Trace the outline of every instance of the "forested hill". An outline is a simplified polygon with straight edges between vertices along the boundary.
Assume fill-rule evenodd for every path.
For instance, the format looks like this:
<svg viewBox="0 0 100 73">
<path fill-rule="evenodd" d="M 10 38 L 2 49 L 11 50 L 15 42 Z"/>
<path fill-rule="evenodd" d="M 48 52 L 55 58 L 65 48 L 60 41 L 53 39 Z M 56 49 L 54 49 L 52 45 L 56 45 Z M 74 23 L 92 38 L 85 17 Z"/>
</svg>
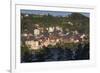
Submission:
<svg viewBox="0 0 100 73">
<path fill-rule="evenodd" d="M 57 26 L 59 26 L 63 28 L 65 30 L 67 28 L 71 31 L 76 30 L 81 33 L 87 33 L 88 35 L 89 31 L 89 17 L 86 16 L 80 13 L 71 13 L 70 15 L 63 17 L 65 16 L 53 16 L 49 14 L 47 15 L 42 15 L 30 14 L 27 16 L 25 16 L 26 14 L 21 13 L 21 32 L 23 32 L 27 29 L 29 32 L 33 32 L 34 28 L 33 30 L 34 26 L 34 24 L 40 24 L 38 25 L 42 27 L 46 28 L 44 27 L 49 27 L 54 26 L 52 27 Z"/>
</svg>

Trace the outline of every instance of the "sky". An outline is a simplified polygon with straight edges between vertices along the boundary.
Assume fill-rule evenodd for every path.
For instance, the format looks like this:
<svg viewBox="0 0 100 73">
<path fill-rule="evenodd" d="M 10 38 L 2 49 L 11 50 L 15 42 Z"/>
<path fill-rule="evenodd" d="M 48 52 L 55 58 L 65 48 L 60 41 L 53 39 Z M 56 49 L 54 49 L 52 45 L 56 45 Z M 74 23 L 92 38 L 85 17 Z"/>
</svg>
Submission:
<svg viewBox="0 0 100 73">
<path fill-rule="evenodd" d="M 40 15 L 38 14 L 43 15 L 48 15 L 49 14 L 55 16 L 67 16 L 71 14 L 72 13 L 74 12 L 70 12 L 58 11 L 50 11 L 38 10 L 26 10 L 22 9 L 21 12 L 21 13 L 28 14 L 35 14 Z M 89 17 L 89 13 L 78 12 L 85 16 Z"/>
</svg>

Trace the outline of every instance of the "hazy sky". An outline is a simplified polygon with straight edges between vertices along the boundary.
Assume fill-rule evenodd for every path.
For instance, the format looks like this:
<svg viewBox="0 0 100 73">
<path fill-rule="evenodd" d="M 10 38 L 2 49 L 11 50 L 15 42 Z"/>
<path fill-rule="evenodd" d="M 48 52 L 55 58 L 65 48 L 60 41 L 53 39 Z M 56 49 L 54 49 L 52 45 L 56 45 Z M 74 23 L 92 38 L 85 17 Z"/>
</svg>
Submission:
<svg viewBox="0 0 100 73">
<path fill-rule="evenodd" d="M 45 15 L 49 14 L 55 16 L 67 16 L 71 14 L 72 13 L 74 12 L 70 12 L 58 11 L 50 11 L 38 10 L 26 10 L 22 9 L 21 12 L 21 13 L 28 14 L 38 14 Z M 89 17 L 89 13 L 79 12 L 80 13 L 88 17 Z"/>
</svg>

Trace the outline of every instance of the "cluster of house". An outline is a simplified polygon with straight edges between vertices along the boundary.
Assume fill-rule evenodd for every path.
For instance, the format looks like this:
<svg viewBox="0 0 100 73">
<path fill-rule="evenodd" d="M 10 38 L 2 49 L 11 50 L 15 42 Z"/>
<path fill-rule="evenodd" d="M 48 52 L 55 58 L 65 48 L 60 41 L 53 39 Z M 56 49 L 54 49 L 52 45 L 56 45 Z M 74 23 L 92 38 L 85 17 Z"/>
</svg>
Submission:
<svg viewBox="0 0 100 73">
<path fill-rule="evenodd" d="M 84 38 L 88 36 L 84 34 L 79 34 L 78 31 L 74 31 L 74 33 L 73 31 L 74 35 L 69 35 L 69 32 L 68 32 L 64 34 L 61 32 L 63 32 L 62 28 L 58 26 L 54 27 L 50 27 L 46 28 L 46 32 L 47 31 L 46 33 L 42 27 L 39 27 L 39 25 L 37 23 L 36 26 L 37 27 L 39 28 L 34 29 L 34 33 L 33 34 L 31 33 L 23 33 L 22 35 L 22 39 L 25 38 L 24 41 L 25 43 L 29 48 L 34 50 L 42 48 L 43 46 L 47 47 L 49 45 L 56 45 L 58 43 L 77 43 L 81 41 L 85 41 L 85 39 Z M 56 28 L 56 30 L 58 31 L 54 32 Z"/>
</svg>

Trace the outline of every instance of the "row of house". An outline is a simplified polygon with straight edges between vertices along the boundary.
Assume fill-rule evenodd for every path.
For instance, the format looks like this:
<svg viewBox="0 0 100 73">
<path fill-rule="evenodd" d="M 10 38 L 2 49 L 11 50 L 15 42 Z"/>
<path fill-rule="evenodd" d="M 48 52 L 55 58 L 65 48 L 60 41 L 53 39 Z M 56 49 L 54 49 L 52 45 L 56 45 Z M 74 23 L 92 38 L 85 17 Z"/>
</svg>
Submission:
<svg viewBox="0 0 100 73">
<path fill-rule="evenodd" d="M 81 41 L 85 41 L 84 37 L 87 37 L 85 36 L 87 35 L 83 34 L 79 36 L 78 35 L 74 36 L 54 36 L 46 37 L 44 36 L 40 38 L 36 39 L 34 39 L 26 40 L 25 43 L 29 48 L 34 50 L 42 48 L 43 46 L 47 47 L 48 45 L 52 45 L 53 46 L 57 44 L 58 43 L 79 43 Z"/>
<path fill-rule="evenodd" d="M 58 43 L 77 43 L 81 41 L 85 41 L 84 37 L 87 37 L 87 35 L 83 34 L 79 34 L 77 30 L 73 31 L 72 30 L 73 35 L 69 35 L 69 32 L 68 32 L 65 34 L 61 33 L 63 32 L 62 28 L 58 26 L 54 27 L 50 27 L 46 28 L 47 33 L 44 34 L 44 32 L 45 32 L 43 27 L 41 27 L 37 24 L 35 24 L 36 29 L 35 27 L 33 34 L 31 33 L 22 33 L 22 38 L 24 38 L 24 41 L 27 46 L 31 49 L 35 49 L 34 50 L 44 47 L 43 46 L 47 47 L 49 45 L 56 45 Z M 58 31 L 60 31 L 55 33 L 54 33 L 55 29 Z M 69 31 L 69 29 L 65 29 L 68 31 Z M 73 24 L 71 23 L 69 22 L 69 24 Z M 50 34 L 47 34 L 48 33 Z M 51 34 L 52 33 L 54 34 Z"/>
</svg>

